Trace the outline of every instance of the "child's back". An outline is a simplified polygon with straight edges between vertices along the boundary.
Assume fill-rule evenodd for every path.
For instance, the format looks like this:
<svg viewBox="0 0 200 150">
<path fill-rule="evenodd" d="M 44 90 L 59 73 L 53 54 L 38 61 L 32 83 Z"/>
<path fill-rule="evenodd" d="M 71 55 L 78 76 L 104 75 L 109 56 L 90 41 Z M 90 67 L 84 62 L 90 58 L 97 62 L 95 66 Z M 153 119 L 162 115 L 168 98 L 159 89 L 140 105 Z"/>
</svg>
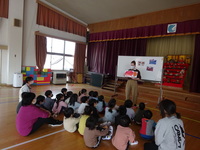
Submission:
<svg viewBox="0 0 200 150">
<path fill-rule="evenodd" d="M 154 129 L 156 124 L 154 120 L 151 119 L 152 115 L 152 112 L 150 110 L 146 110 L 144 113 L 144 118 L 142 118 L 142 125 L 140 131 L 141 138 L 142 137 L 145 139 L 152 139 L 154 136 Z"/>
<path fill-rule="evenodd" d="M 50 111 L 52 111 L 53 105 L 54 107 L 55 100 L 48 97 L 47 97 L 42 105 Z"/>
<path fill-rule="evenodd" d="M 139 105 L 138 111 L 137 109 L 134 119 L 134 120 L 137 124 L 141 124 L 142 119 L 145 111 L 144 108 L 145 110 L 145 105 L 142 101 Z"/>
<path fill-rule="evenodd" d="M 135 134 L 129 126 L 130 122 L 130 118 L 127 116 L 123 116 L 122 118 L 121 116 L 120 123 L 117 127 L 117 129 L 115 135 L 112 139 L 112 143 L 116 148 L 120 150 L 125 150 L 128 146 L 130 141 L 130 143 L 133 143 L 135 140 Z"/>
<path fill-rule="evenodd" d="M 133 120 L 135 116 L 135 111 L 132 109 L 133 103 L 131 100 L 127 100 L 124 102 L 124 106 L 125 106 L 127 111 L 126 114 L 127 115 L 128 115 L 131 120 Z"/>
</svg>

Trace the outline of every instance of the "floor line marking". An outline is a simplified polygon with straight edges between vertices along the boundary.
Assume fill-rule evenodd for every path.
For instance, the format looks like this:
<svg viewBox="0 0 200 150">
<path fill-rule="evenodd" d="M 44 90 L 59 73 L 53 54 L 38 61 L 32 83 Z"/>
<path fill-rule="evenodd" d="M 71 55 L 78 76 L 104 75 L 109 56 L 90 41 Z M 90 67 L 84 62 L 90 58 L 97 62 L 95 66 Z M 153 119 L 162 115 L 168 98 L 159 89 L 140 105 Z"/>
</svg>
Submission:
<svg viewBox="0 0 200 150">
<path fill-rule="evenodd" d="M 36 138 L 35 138 L 31 140 L 20 143 L 7 147 L 2 149 L 2 150 L 6 150 L 20 146 L 34 141 L 47 137 L 55 134 L 61 132 L 65 131 L 65 129 L 64 129 L 57 131 L 43 136 Z"/>
<path fill-rule="evenodd" d="M 187 135 L 195 138 L 200 139 L 200 137 L 195 136 L 185 133 Z"/>
</svg>

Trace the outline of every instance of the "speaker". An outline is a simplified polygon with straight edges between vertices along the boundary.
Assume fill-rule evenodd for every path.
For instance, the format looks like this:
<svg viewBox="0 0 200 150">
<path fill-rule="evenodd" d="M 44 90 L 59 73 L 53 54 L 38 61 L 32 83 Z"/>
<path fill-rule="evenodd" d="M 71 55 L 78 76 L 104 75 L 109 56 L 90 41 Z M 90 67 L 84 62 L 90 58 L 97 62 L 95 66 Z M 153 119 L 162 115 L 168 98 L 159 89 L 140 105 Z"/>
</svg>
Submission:
<svg viewBox="0 0 200 150">
<path fill-rule="evenodd" d="M 21 20 L 14 18 L 14 26 L 16 27 L 20 27 L 21 25 Z"/>
</svg>

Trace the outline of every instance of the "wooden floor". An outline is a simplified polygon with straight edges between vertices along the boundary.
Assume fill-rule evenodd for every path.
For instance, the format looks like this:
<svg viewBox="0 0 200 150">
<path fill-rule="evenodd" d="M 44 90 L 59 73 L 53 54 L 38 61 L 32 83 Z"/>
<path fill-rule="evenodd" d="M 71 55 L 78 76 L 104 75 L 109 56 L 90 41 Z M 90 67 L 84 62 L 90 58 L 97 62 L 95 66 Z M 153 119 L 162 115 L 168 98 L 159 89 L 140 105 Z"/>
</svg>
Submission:
<svg viewBox="0 0 200 150">
<path fill-rule="evenodd" d="M 2 86 L 0 88 L 0 121 L 1 119 L 0 128 L 0 149 L 28 150 L 43 150 L 56 149 L 61 150 L 68 149 L 81 150 L 90 149 L 85 146 L 82 136 L 77 132 L 73 133 L 69 133 L 62 128 L 64 127 L 51 127 L 47 125 L 43 125 L 40 129 L 31 135 L 26 137 L 22 137 L 17 133 L 15 125 L 16 111 L 16 107 L 18 103 L 18 94 L 19 88 L 15 88 Z M 167 90 L 163 89 L 163 97 L 170 98 L 175 101 L 178 107 L 178 111 L 182 114 L 182 120 L 183 118 L 186 134 L 186 150 L 196 150 L 200 149 L 200 95 L 198 94 L 189 93 L 186 91 Z M 69 90 L 74 92 L 78 92 L 81 88 L 85 88 L 89 91 L 92 90 L 96 90 L 105 97 L 107 102 L 113 93 L 112 91 L 103 90 L 99 88 L 88 85 L 82 84 L 68 84 L 66 85 L 33 86 L 32 90 L 38 95 L 43 94 L 47 90 L 52 90 L 54 95 L 60 92 L 61 88 L 65 87 Z M 153 118 L 156 122 L 161 118 L 158 109 L 156 108 L 159 95 L 159 88 L 141 85 L 139 87 L 139 95 L 138 102 L 146 102 L 146 109 L 150 109 L 153 113 Z M 139 131 L 140 127 L 135 125 L 130 126 L 135 132 L 137 137 L 136 138 L 139 142 L 139 144 L 135 146 L 130 146 L 130 149 L 143 150 L 143 144 L 148 141 L 142 139 L 139 135 Z M 112 147 L 111 141 L 102 141 L 100 145 L 97 149 L 107 149 L 111 150 L 116 148 Z M 116 97 L 118 106 L 124 103 L 124 89 L 117 91 L 118 96 Z M 58 119 L 62 120 L 63 116 L 59 116 Z"/>
</svg>

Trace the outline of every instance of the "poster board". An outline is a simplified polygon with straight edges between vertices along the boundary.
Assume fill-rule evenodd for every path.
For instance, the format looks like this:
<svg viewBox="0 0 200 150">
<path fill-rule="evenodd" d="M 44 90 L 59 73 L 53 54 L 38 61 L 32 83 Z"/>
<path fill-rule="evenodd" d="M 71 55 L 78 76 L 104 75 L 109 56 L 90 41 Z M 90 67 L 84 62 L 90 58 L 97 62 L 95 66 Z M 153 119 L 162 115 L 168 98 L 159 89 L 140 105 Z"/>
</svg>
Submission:
<svg viewBox="0 0 200 150">
<path fill-rule="evenodd" d="M 124 77 L 124 73 L 128 70 L 130 69 L 131 63 L 133 60 L 136 61 L 136 69 L 138 69 L 140 71 L 141 75 L 141 79 L 144 80 L 155 81 L 160 82 L 162 81 L 163 63 L 164 58 L 163 57 L 159 57 L 151 56 L 153 57 L 145 56 L 118 56 L 117 73 L 117 77 Z"/>
</svg>

